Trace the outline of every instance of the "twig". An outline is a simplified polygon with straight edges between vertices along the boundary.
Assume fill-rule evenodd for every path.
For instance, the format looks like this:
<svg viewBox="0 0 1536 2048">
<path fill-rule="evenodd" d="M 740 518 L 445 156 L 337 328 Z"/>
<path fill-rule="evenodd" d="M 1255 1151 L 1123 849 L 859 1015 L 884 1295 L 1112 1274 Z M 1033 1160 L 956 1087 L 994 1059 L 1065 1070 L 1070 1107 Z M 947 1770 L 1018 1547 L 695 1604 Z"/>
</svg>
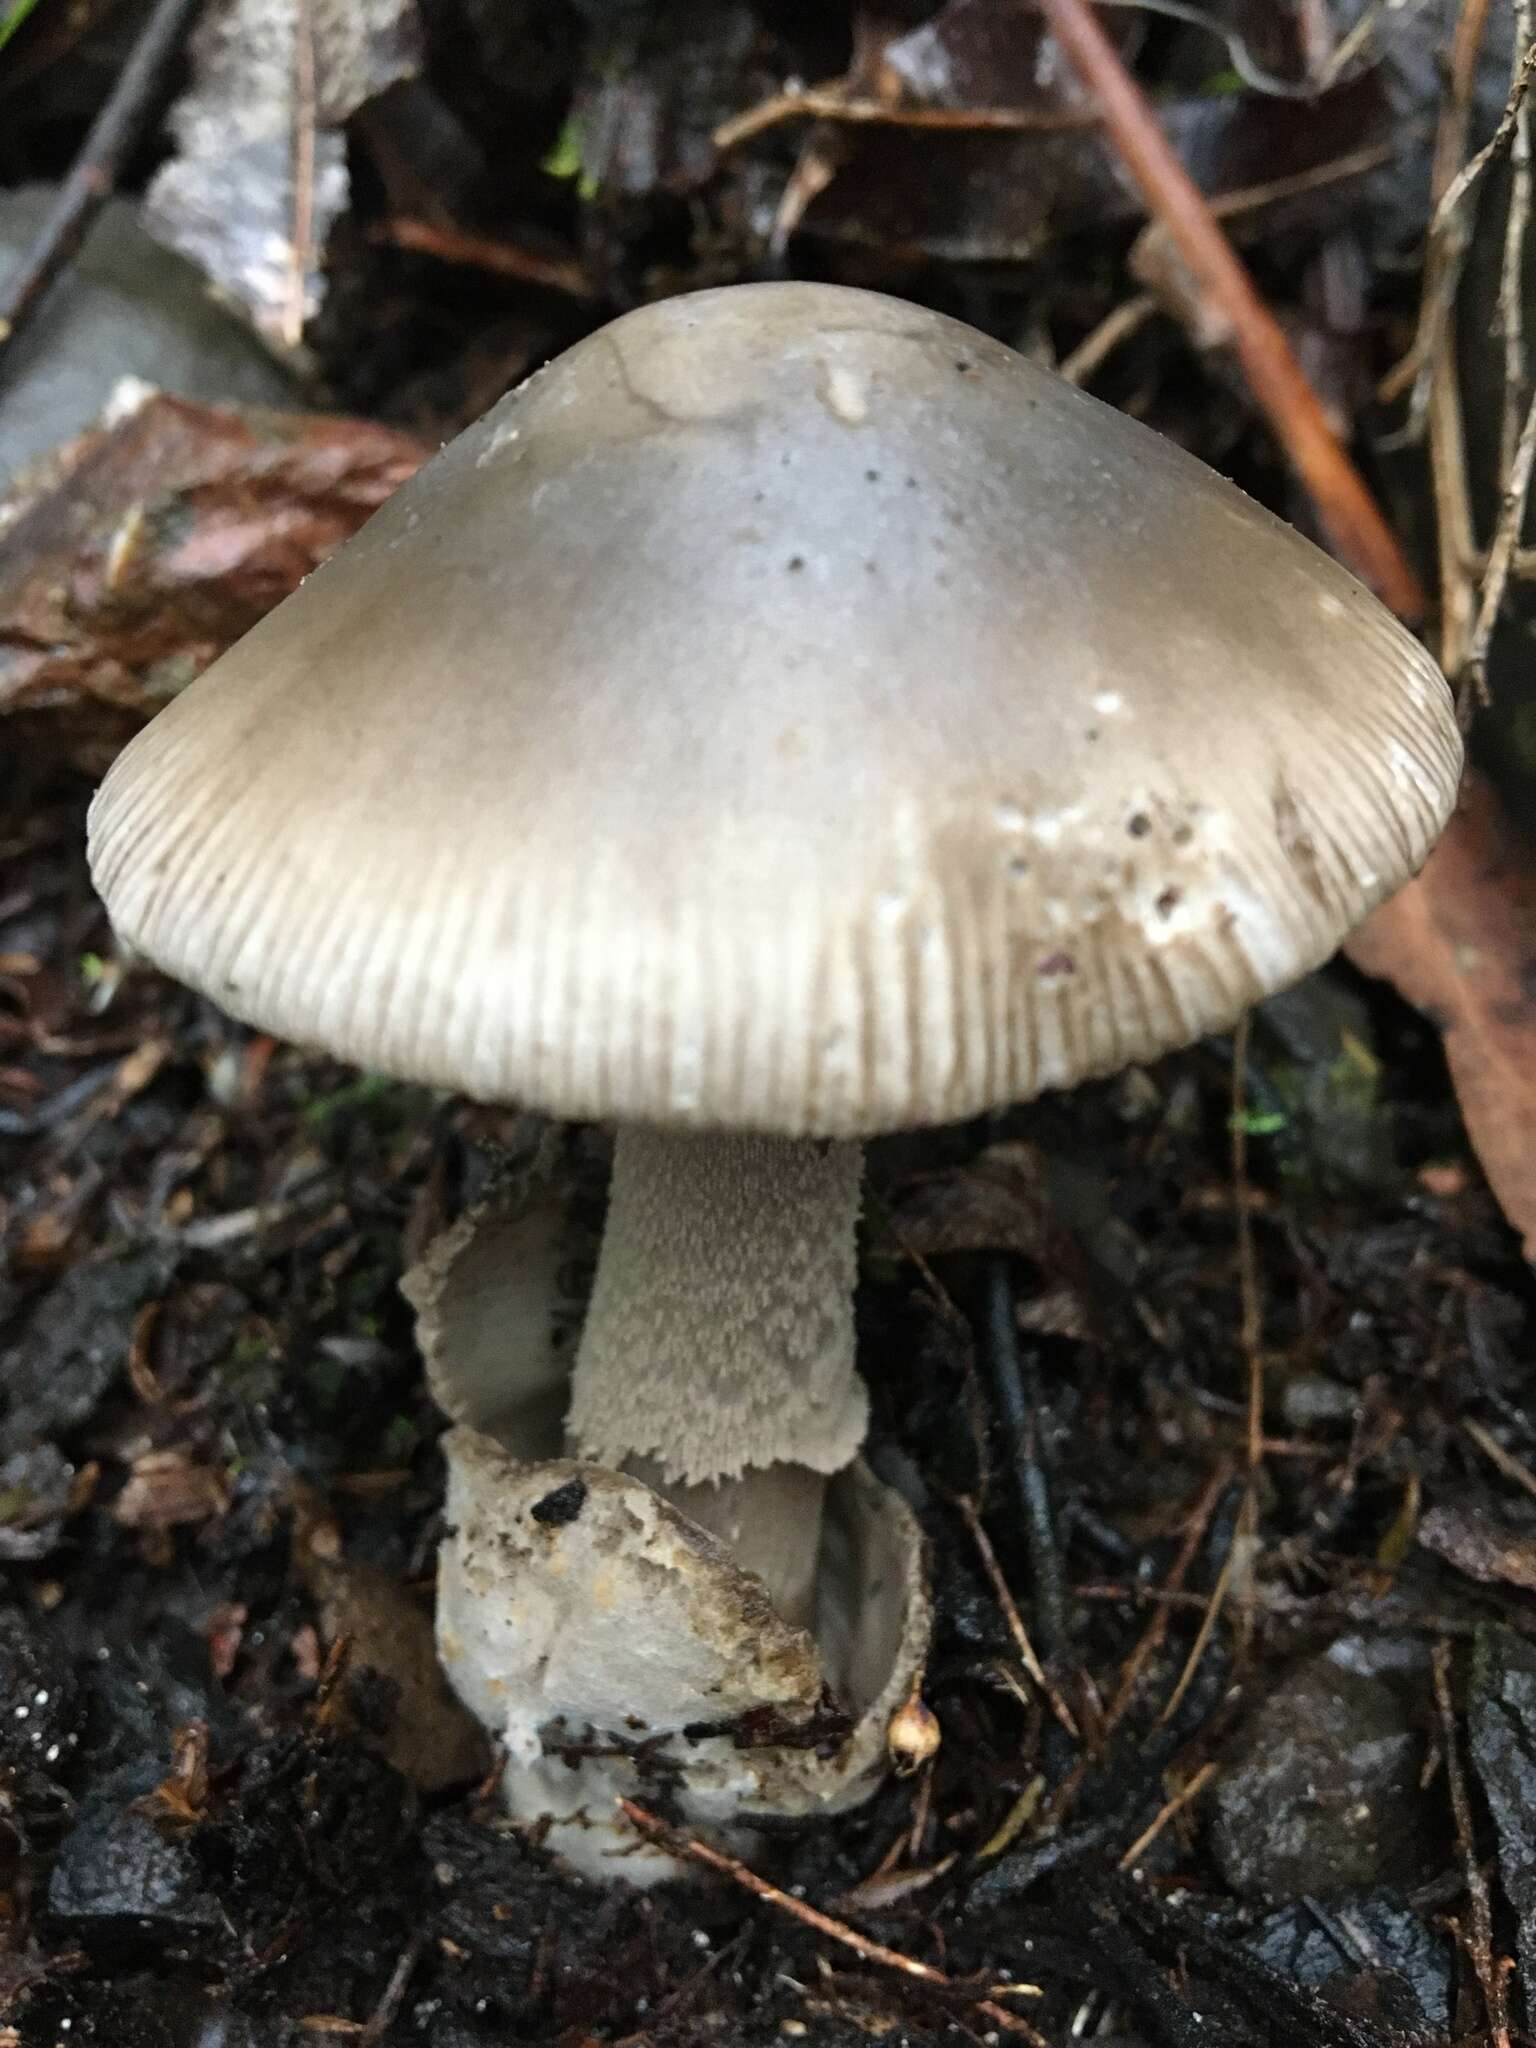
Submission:
<svg viewBox="0 0 1536 2048">
<path fill-rule="evenodd" d="M 1173 1818 L 1195 1800 L 1217 1773 L 1219 1766 L 1214 1762 L 1207 1762 L 1191 1778 L 1160 1810 L 1153 1820 L 1120 1859 L 1118 1867 L 1123 1871 L 1132 1869 Z"/>
<path fill-rule="evenodd" d="M 1204 1539 L 1212 1517 L 1233 1477 L 1232 1467 L 1224 1462 L 1212 1472 L 1189 1516 L 1182 1542 L 1162 1588 L 1157 1589 L 1152 1615 L 1124 1665 L 1113 1696 L 1103 1716 L 1099 1733 L 1101 1745 L 1107 1743 L 1135 1700 L 1144 1672 L 1164 1641 L 1171 1616 L 1180 1602 L 1184 1581 Z M 1079 1795 L 1090 1766 L 1090 1756 L 1083 1754 L 1051 1799 L 1050 1823 L 1058 1828 Z"/>
<path fill-rule="evenodd" d="M 1515 463 L 1521 416 L 1527 400 L 1530 373 L 1526 365 L 1524 325 L 1525 247 L 1532 198 L 1532 152 L 1530 95 L 1521 85 L 1529 79 L 1525 67 L 1536 54 L 1536 11 L 1531 0 L 1515 0 L 1514 56 L 1510 101 L 1516 115 L 1511 150 L 1511 187 L 1501 268 L 1499 316 L 1504 348 L 1504 386 L 1501 428 L 1501 473 L 1508 477 Z"/>
<path fill-rule="evenodd" d="M 1501 503 L 1478 597 L 1477 611 L 1457 681 L 1466 686 L 1474 703 L 1488 703 L 1487 659 L 1524 523 L 1536 453 L 1536 405 L 1531 396 L 1524 335 L 1525 249 L 1532 194 L 1532 179 L 1529 84 L 1536 61 L 1536 12 L 1530 0 L 1516 0 L 1514 69 L 1505 123 L 1512 122 L 1511 179 L 1498 301 L 1499 320 L 1503 335 L 1504 366 L 1500 448 Z"/>
<path fill-rule="evenodd" d="M 1420 334 L 1434 337 L 1428 355 L 1428 427 L 1440 597 L 1439 661 L 1447 676 L 1460 675 L 1474 625 L 1477 602 L 1471 564 L 1477 548 L 1468 477 L 1454 324 L 1441 313 L 1437 330 L 1427 325 L 1430 315 L 1421 309 Z M 1436 134 L 1431 183 L 1432 218 L 1438 218 L 1463 169 L 1479 57 L 1486 30 L 1490 0 L 1463 0 L 1452 39 L 1445 100 Z M 1440 285 L 1432 274 L 1442 262 L 1431 243 L 1422 305 L 1427 308 Z"/>
<path fill-rule="evenodd" d="M 1510 2035 L 1505 1974 L 1493 1954 L 1492 1915 L 1488 1886 L 1476 1850 L 1467 1785 L 1462 1764 L 1450 1680 L 1452 1649 L 1448 1640 L 1436 1642 L 1433 1652 L 1434 1690 L 1440 1717 L 1443 1749 L 1456 1834 L 1470 1905 L 1471 1932 L 1465 1944 L 1483 1995 L 1493 2048 L 1509 2048 Z"/>
<path fill-rule="evenodd" d="M 1231 1584 L 1238 1553 L 1238 1544 L 1245 1532 L 1240 1517 L 1197 1631 L 1195 1639 L 1180 1675 L 1159 1716 L 1160 1724 L 1167 1725 L 1178 1711 L 1200 1666 L 1220 1618 Z M 1245 1506 L 1253 1497 L 1251 1485 L 1244 1497 Z"/>
<path fill-rule="evenodd" d="M 822 85 L 777 93 L 717 126 L 712 138 L 716 152 L 725 153 L 764 132 L 793 119 L 809 118 L 853 125 L 891 126 L 957 132 L 1069 132 L 1097 125 L 1097 115 L 1076 109 L 990 107 L 964 108 L 913 105 L 851 94 L 839 80 Z"/>
<path fill-rule="evenodd" d="M 1162 299 L 1147 290 L 1137 294 L 1113 309 L 1058 365 L 1059 373 L 1067 382 L 1083 385 L 1119 345 L 1139 330 L 1152 317 L 1162 310 Z"/>
<path fill-rule="evenodd" d="M 1170 1596 L 1180 1592 L 1217 1506 L 1233 1475 L 1229 1465 L 1221 1465 L 1212 1473 L 1191 1514 L 1180 1549 L 1160 1591 L 1162 1595 L 1145 1630 L 1127 1660 L 1105 1716 L 1104 1731 L 1107 1736 L 1117 1726 L 1132 1702 L 1147 1664 L 1161 1646 L 1173 1608 Z"/>
<path fill-rule="evenodd" d="M 39 304 L 47 288 L 76 252 L 100 209 L 113 190 L 123 162 L 135 144 L 148 118 L 157 84 L 200 7 L 202 0 L 158 0 L 32 245 L 0 291 L 0 352 L 15 338 Z"/>
<path fill-rule="evenodd" d="M 974 1541 L 983 1566 L 1027 1674 L 1047 1700 L 1060 1725 L 1075 1739 L 1080 1739 L 1080 1731 L 1067 1705 L 1051 1682 L 1035 1650 L 1022 1617 L 973 1502 L 968 1497 L 959 1496 L 957 1504 Z"/>
<path fill-rule="evenodd" d="M 1284 78 L 1264 68 L 1253 55 L 1246 42 L 1206 9 L 1189 4 L 1189 0 L 1098 0 L 1100 4 L 1160 15 L 1200 29 L 1224 45 L 1232 69 L 1247 89 L 1272 97 L 1309 100 L 1315 98 L 1318 89 L 1310 77 L 1299 81 Z"/>
<path fill-rule="evenodd" d="M 1427 412 L 1429 373 L 1454 303 L 1471 237 L 1470 202 L 1482 179 L 1497 158 L 1515 145 L 1536 59 L 1536 49 L 1526 48 L 1517 67 L 1510 102 L 1493 136 L 1469 161 L 1450 171 L 1434 202 L 1427 244 L 1424 284 L 1414 341 L 1405 355 L 1380 383 L 1378 396 L 1388 403 L 1413 385 L 1409 419 L 1410 434 L 1417 436 Z M 1460 68 L 1462 30 L 1485 26 L 1487 0 L 1468 0 L 1458 23 L 1458 35 L 1452 46 L 1452 83 L 1446 113 L 1464 145 L 1474 71 Z M 1443 154 L 1437 141 L 1435 171 L 1443 169 Z"/>
<path fill-rule="evenodd" d="M 1050 27 L 1102 109 L 1107 131 L 1154 215 L 1161 219 L 1197 282 L 1230 323 L 1235 349 L 1255 396 L 1316 505 L 1323 524 L 1340 558 L 1403 617 L 1420 616 L 1427 603 L 1411 566 L 1330 425 L 1322 403 L 1301 368 L 1278 321 L 1260 299 L 1247 272 L 1085 0 L 1039 0 Z"/>
<path fill-rule="evenodd" d="M 1531 1495 L 1536 1498 L 1536 1475 L 1493 1437 L 1491 1433 L 1475 1420 L 1465 1418 L 1463 1426 L 1467 1434 L 1504 1475 Z"/>
<path fill-rule="evenodd" d="M 315 45 L 310 0 L 295 0 L 294 39 L 294 104 L 292 146 L 293 192 L 289 297 L 282 319 L 282 340 L 289 349 L 297 349 L 302 340 L 307 311 L 308 281 L 314 232 L 314 191 L 317 117 Z"/>
<path fill-rule="evenodd" d="M 943 1971 L 880 1944 L 763 1879 L 737 1859 L 671 1827 L 666 1822 L 630 1800 L 622 1798 L 616 1804 L 631 1824 L 673 1852 L 729 1878 L 754 1896 L 853 1951 L 863 1961 L 887 1968 L 951 1993 L 967 1994 L 966 1986 Z M 1049 2048 L 1043 2037 L 1027 2022 L 983 1996 L 972 2003 L 995 2026 L 1028 2039 L 1038 2048 Z M 1038 1987 L 1011 1984 L 1008 1990 L 1019 1995 L 1040 1996 Z"/>
<path fill-rule="evenodd" d="M 426 1934 L 417 1932 L 410 1940 L 401 1954 L 375 2010 L 357 2038 L 358 2048 L 375 2048 L 383 2040 L 401 2009 L 410 1978 L 426 1944 Z"/>
<path fill-rule="evenodd" d="M 1212 196 L 1209 206 L 1219 220 L 1239 220 L 1265 207 L 1365 173 L 1391 160 L 1392 150 L 1389 145 L 1374 145 L 1348 154 L 1322 165 L 1259 185 Z M 1113 350 L 1141 328 L 1151 316 L 1164 309 L 1164 296 L 1145 290 L 1114 308 L 1057 367 L 1064 380 L 1083 385 Z M 1157 232 L 1155 225 L 1148 225 L 1144 237 Z M 1131 268 L 1137 268 L 1133 251 Z"/>
<path fill-rule="evenodd" d="M 381 230 L 382 238 L 407 251 L 429 255 L 447 263 L 476 268 L 577 297 L 592 297 L 593 286 L 576 263 L 566 258 L 547 257 L 506 242 L 403 216 L 390 217 Z"/>
<path fill-rule="evenodd" d="M 1468 685 L 1476 703 L 1485 704 L 1489 701 L 1486 673 L 1487 656 L 1507 585 L 1515 546 L 1524 523 L 1536 457 L 1536 397 L 1528 405 L 1501 495 L 1499 514 L 1486 571 L 1479 593 L 1477 612 L 1457 678 Z"/>
</svg>

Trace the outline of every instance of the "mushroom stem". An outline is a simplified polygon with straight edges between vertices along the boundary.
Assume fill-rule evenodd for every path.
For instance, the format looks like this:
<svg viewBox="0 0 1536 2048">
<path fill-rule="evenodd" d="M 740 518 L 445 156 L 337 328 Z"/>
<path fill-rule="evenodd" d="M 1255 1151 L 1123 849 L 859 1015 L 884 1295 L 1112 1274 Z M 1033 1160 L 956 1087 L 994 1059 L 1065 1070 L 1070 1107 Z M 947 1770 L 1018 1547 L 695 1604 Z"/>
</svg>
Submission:
<svg viewBox="0 0 1536 2048">
<path fill-rule="evenodd" d="M 866 1398 L 855 1368 L 853 1305 L 862 1157 L 858 1144 L 627 1126 L 618 1134 L 606 1228 L 573 1378 L 566 1433 L 577 1455 L 654 1480 L 680 1508 L 728 1544 L 739 1563 L 761 1575 L 785 1619 L 810 1620 L 825 1478 L 852 1460 L 865 1432 Z"/>
</svg>

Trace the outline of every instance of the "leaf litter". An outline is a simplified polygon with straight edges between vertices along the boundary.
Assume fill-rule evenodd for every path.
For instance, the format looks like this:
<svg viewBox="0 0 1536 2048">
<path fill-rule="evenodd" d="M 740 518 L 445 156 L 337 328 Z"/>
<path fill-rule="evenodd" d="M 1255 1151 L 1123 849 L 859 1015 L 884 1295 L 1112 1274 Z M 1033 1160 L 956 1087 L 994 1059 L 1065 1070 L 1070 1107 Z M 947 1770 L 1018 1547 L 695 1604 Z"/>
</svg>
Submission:
<svg viewBox="0 0 1536 2048">
<path fill-rule="evenodd" d="M 497 1817 L 482 1752 L 435 1681 L 425 1609 L 441 1498 L 437 1431 L 396 1288 L 402 1249 L 550 1153 L 535 1120 L 446 1101 L 277 1046 L 115 956 L 79 854 L 86 784 L 128 732 L 331 550 L 422 457 L 422 443 L 333 406 L 446 432 L 575 333 L 636 298 L 797 260 L 964 308 L 1007 337 L 1081 358 L 1084 376 L 1303 518 L 1199 299 L 1160 289 L 1162 317 L 1121 320 L 1132 204 L 1048 41 L 991 0 L 958 0 L 882 28 L 775 7 L 556 10 L 459 0 L 452 23 L 396 8 L 404 57 L 340 112 L 315 82 L 314 191 L 306 225 L 290 149 L 307 100 L 286 62 L 265 113 L 280 234 L 258 317 L 291 318 L 306 234 L 324 257 L 325 303 L 301 302 L 319 411 L 308 420 L 139 396 L 36 479 L 0 539 L 0 730 L 27 742 L 0 755 L 1 1543 L 0 1760 L 8 1826 L 0 1856 L 0 2018 L 22 2041 L 584 2043 L 986 2038 L 1388 2044 L 1504 2026 L 1500 1973 L 1511 1956 L 1517 2024 L 1531 1968 L 1529 1587 L 1536 1431 L 1526 1409 L 1536 1298 L 1464 1134 L 1513 1224 L 1531 1230 L 1520 1148 L 1528 1006 L 1525 859 L 1474 785 L 1471 823 L 1359 948 L 1431 1021 L 1340 967 L 1256 1019 L 1247 1056 L 1244 1173 L 1233 1175 L 1231 1048 L 1217 1043 L 972 1130 L 893 1138 L 873 1149 L 862 1333 L 882 1357 L 871 1456 L 921 1513 L 933 1549 L 940 1629 L 926 1693 L 943 1745 L 856 1816 L 784 1838 L 715 1888 L 647 1896 L 580 1885 Z M 1209 27 L 1123 7 L 1112 24 L 1208 194 L 1272 184 L 1241 228 L 1245 250 L 1306 337 L 1336 317 L 1344 242 L 1379 230 L 1369 164 L 1306 184 L 1359 145 L 1417 147 L 1376 96 L 1368 40 L 1333 71 L 1299 29 L 1354 31 L 1359 9 L 1229 10 L 1249 82 L 1214 90 Z M 718 131 L 810 77 L 830 96 L 721 145 Z M 1331 399 L 1365 421 L 1370 329 L 1355 328 Z M 343 132 L 355 178 L 328 228 L 324 164 Z M 1372 318 L 1406 328 L 1409 309 L 1383 274 Z M 1257 1468 L 1246 1409 L 1255 1364 L 1264 1398 Z M 979 119 L 990 108 L 1045 115 L 1038 132 Z M 958 139 L 974 172 L 938 175 Z"/>
</svg>

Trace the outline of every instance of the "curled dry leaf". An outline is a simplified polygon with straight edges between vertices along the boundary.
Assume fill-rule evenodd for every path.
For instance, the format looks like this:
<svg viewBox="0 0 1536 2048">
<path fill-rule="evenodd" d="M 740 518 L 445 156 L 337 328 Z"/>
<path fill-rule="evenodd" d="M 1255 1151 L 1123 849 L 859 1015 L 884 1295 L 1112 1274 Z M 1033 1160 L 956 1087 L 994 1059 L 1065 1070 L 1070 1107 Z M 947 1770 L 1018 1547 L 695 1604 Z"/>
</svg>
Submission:
<svg viewBox="0 0 1536 2048">
<path fill-rule="evenodd" d="M 1420 876 L 1375 913 L 1347 945 L 1348 956 L 1366 973 L 1387 979 L 1443 1031 L 1449 1068 L 1470 1136 L 1493 1192 L 1523 1240 L 1526 1257 L 1536 1259 L 1536 858 L 1519 843 L 1488 783 L 1469 772 L 1453 820 Z"/>
<path fill-rule="evenodd" d="M 0 713 L 67 711 L 69 747 L 91 768 L 101 768 L 132 730 L 276 604 L 358 527 L 424 459 L 427 450 L 403 435 L 357 420 L 207 406 L 147 392 L 65 450 L 45 486 L 0 533 Z"/>
</svg>

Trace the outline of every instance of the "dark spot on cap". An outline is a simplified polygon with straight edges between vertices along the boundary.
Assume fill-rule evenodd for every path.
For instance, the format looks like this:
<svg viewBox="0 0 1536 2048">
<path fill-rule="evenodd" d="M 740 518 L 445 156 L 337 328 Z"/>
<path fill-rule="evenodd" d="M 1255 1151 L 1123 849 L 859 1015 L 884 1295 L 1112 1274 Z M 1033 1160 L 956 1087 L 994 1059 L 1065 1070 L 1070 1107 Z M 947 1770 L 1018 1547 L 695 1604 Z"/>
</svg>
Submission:
<svg viewBox="0 0 1536 2048">
<path fill-rule="evenodd" d="M 868 468 L 865 472 L 865 480 L 872 483 L 878 482 L 880 478 L 880 471 L 876 468 Z"/>
<path fill-rule="evenodd" d="M 1171 834 L 1174 846 L 1183 847 L 1191 843 L 1194 837 L 1194 829 L 1192 825 L 1186 822 L 1178 825 Z"/>
<path fill-rule="evenodd" d="M 1155 911 L 1161 918 L 1170 917 L 1182 899 L 1182 890 L 1170 886 L 1162 891 L 1155 900 Z"/>
<path fill-rule="evenodd" d="M 1096 743 L 1100 738 L 1100 731 L 1097 727 L 1086 729 L 1084 736 L 1086 741 L 1090 743 Z"/>
<path fill-rule="evenodd" d="M 1064 951 L 1058 951 L 1045 957 L 1038 962 L 1036 972 L 1042 978 L 1053 978 L 1073 974 L 1076 970 L 1075 957 Z"/>
<path fill-rule="evenodd" d="M 797 554 L 790 557 L 786 565 L 788 570 L 793 573 L 803 570 L 805 565 L 803 556 Z"/>
<path fill-rule="evenodd" d="M 533 1504 L 529 1511 L 533 1519 L 545 1527 L 554 1528 L 569 1526 L 579 1517 L 587 1498 L 587 1486 L 580 1478 L 572 1478 Z"/>
<path fill-rule="evenodd" d="M 1127 824 L 1127 832 L 1134 838 L 1142 838 L 1148 835 L 1152 829 L 1151 819 L 1144 813 L 1138 812 L 1131 816 Z"/>
</svg>

